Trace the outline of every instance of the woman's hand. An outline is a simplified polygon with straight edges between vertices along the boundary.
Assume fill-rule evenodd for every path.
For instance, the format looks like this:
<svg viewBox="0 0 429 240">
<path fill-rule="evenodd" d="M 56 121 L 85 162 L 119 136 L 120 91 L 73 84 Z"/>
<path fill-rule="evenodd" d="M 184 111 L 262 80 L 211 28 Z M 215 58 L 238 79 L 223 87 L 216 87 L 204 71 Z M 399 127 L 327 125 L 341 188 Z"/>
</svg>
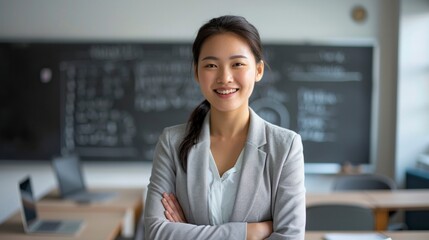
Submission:
<svg viewBox="0 0 429 240">
<path fill-rule="evenodd" d="M 266 222 L 248 223 L 247 226 L 247 240 L 260 240 L 265 239 L 269 237 L 273 231 L 272 221 L 264 221 Z"/>
<path fill-rule="evenodd" d="M 178 222 L 187 223 L 187 222 L 182 209 L 174 194 L 170 193 L 171 194 L 163 193 L 163 197 L 161 201 L 163 205 L 165 210 L 164 214 L 167 219 L 172 222 Z"/>
<path fill-rule="evenodd" d="M 172 222 L 176 222 L 187 223 L 187 222 L 182 209 L 174 194 L 163 193 L 161 201 L 163 205 L 165 210 L 164 214 L 167 219 Z M 269 237 L 273 230 L 272 221 L 264 221 L 266 222 L 248 223 L 247 226 L 247 240 L 261 240 Z"/>
</svg>

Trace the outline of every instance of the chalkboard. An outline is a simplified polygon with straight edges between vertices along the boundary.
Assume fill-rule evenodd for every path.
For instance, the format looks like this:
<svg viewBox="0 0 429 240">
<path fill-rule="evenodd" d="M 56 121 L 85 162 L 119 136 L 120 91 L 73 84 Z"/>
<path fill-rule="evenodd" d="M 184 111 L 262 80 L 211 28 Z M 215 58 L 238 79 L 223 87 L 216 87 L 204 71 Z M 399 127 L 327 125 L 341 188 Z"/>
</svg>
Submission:
<svg viewBox="0 0 429 240">
<path fill-rule="evenodd" d="M 26 58 L 8 62 L 13 68 L 1 68 L 1 73 L 24 72 L 28 73 L 19 81 L 41 83 L 43 89 L 33 89 L 39 93 L 29 93 L 28 102 L 20 105 L 18 113 L 24 111 L 23 115 L 30 115 L 24 110 L 40 97 L 47 105 L 32 110 L 50 121 L 40 123 L 57 130 L 52 141 L 52 154 L 75 152 L 85 160 L 108 161 L 152 161 L 154 147 L 161 132 L 165 127 L 186 122 L 191 111 L 203 98 L 193 78 L 191 52 L 191 43 L 43 43 L 20 44 L 2 43 L 0 47 L 1 59 L 9 59 L 14 52 Z M 306 163 L 341 163 L 348 162 L 354 164 L 369 163 L 370 130 L 373 65 L 373 46 L 348 46 L 293 44 L 265 44 L 264 48 L 268 65 L 263 80 L 256 84 L 250 103 L 252 108 L 265 119 L 275 124 L 295 130 L 302 135 Z M 1 147 L 0 158 L 17 158 L 18 154 L 4 154 L 5 150 Z M 3 131 L 8 125 L 3 123 L 0 138 L 2 142 L 6 142 Z M 22 97 L 13 99 L 14 104 L 21 101 Z M 6 83 L 0 86 L 10 88 Z M 9 97 L 5 95 L 2 100 Z"/>
<path fill-rule="evenodd" d="M 304 147 L 305 163 L 335 163 L 366 164 L 370 163 L 369 155 L 373 74 L 373 46 L 342 46 L 320 45 L 267 45 L 265 48 L 267 60 L 271 67 L 266 73 L 259 86 L 256 86 L 251 105 L 263 118 L 278 125 L 295 130 L 301 135 Z"/>
<path fill-rule="evenodd" d="M 18 159 L 27 160 L 44 160 L 49 159 L 54 155 L 59 155 L 61 146 L 60 131 L 60 91 L 59 93 L 60 83 L 57 81 L 44 81 L 39 75 L 44 66 L 44 61 L 54 65 L 57 59 L 54 52 L 45 50 L 38 47 L 30 47 L 24 44 L 14 44 L 0 43 L 0 160 L 14 160 Z"/>
</svg>

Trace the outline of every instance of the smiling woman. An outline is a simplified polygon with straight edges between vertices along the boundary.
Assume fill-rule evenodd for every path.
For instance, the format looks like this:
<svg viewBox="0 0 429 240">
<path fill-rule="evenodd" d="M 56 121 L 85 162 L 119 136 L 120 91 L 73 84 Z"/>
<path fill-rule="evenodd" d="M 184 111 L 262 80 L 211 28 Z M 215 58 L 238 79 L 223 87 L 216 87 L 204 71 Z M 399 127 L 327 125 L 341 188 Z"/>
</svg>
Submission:
<svg viewBox="0 0 429 240">
<path fill-rule="evenodd" d="M 211 111 L 217 111 L 224 112 L 235 111 L 240 115 L 248 111 L 249 99 L 254 87 L 255 82 L 260 80 L 263 76 L 264 64 L 262 60 L 256 61 L 250 48 L 242 37 L 234 33 L 227 32 L 222 34 L 215 35 L 208 38 L 202 46 L 198 63 L 195 67 L 195 79 L 199 84 L 204 97 L 211 103 Z"/>
<path fill-rule="evenodd" d="M 223 16 L 211 20 L 200 28 L 193 45 L 193 61 L 195 78 L 205 99 L 193 112 L 188 123 L 166 128 L 161 136 L 155 149 L 153 165 L 147 196 L 144 221 L 146 239 L 275 239 L 284 238 L 300 240 L 304 239 L 305 215 L 304 162 L 301 137 L 293 131 L 268 123 L 257 115 L 249 106 L 249 99 L 256 83 L 262 79 L 264 71 L 263 55 L 259 34 L 256 28 L 241 16 Z"/>
</svg>

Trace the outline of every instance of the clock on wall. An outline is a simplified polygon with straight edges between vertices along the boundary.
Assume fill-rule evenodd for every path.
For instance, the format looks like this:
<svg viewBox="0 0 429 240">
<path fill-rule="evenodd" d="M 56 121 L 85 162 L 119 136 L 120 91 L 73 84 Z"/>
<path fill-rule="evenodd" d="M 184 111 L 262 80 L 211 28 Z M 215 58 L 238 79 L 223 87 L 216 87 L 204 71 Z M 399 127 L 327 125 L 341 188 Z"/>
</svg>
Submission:
<svg viewBox="0 0 429 240">
<path fill-rule="evenodd" d="M 353 6 L 351 13 L 352 19 L 356 22 L 360 23 L 364 22 L 367 18 L 367 10 L 362 6 L 355 6 L 354 8 Z"/>
</svg>

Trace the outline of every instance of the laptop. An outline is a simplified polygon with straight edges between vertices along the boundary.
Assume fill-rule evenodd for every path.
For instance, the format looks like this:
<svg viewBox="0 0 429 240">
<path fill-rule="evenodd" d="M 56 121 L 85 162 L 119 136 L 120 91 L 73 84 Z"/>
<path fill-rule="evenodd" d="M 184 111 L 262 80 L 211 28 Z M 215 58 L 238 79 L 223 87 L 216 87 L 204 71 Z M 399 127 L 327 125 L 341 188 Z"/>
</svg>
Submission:
<svg viewBox="0 0 429 240">
<path fill-rule="evenodd" d="M 81 203 L 86 203 L 102 201 L 107 201 L 113 199 L 116 194 L 115 192 L 89 192 L 86 187 L 81 168 L 79 157 L 75 155 L 64 157 L 57 157 L 53 158 L 52 162 L 52 166 L 56 176 L 60 192 L 61 198 L 72 200 Z"/>
<path fill-rule="evenodd" d="M 20 195 L 21 199 L 22 209 L 21 213 L 23 222 L 24 229 L 26 233 L 42 233 L 65 234 L 75 234 L 82 228 L 83 224 L 83 220 L 43 220 L 39 219 L 36 206 L 36 202 L 33 194 L 31 181 L 29 177 L 27 177 L 19 183 L 19 187 Z"/>
</svg>

